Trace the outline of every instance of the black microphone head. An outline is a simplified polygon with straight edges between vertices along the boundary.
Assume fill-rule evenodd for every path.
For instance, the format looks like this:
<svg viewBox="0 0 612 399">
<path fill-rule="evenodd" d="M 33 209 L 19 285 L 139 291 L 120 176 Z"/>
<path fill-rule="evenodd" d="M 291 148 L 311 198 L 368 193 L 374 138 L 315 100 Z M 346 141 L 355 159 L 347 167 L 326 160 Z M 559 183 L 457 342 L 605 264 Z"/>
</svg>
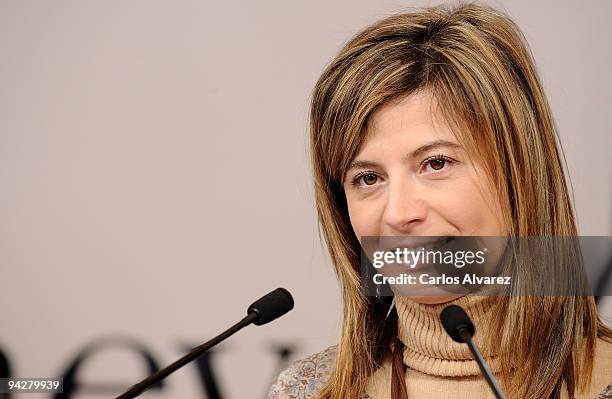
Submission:
<svg viewBox="0 0 612 399">
<path fill-rule="evenodd" d="M 256 325 L 262 325 L 274 320 L 288 312 L 294 307 L 294 301 L 289 291 L 283 288 L 278 288 L 259 299 L 249 306 L 247 313 L 255 313 L 258 317 L 252 322 Z"/>
<path fill-rule="evenodd" d="M 454 305 L 449 305 L 443 309 L 440 315 L 441 322 L 445 330 L 454 341 L 461 343 L 465 343 L 466 341 L 461 333 L 461 329 L 466 329 L 472 337 L 475 333 L 475 327 L 467 314 L 460 306 Z"/>
</svg>

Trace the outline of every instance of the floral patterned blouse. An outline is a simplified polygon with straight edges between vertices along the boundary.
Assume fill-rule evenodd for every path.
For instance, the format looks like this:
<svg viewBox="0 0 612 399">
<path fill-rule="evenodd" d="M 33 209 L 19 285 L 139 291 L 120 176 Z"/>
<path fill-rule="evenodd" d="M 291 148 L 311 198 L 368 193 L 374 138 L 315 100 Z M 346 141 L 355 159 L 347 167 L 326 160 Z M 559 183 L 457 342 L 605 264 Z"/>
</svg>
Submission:
<svg viewBox="0 0 612 399">
<path fill-rule="evenodd" d="M 295 362 L 291 366 L 281 373 L 269 392 L 268 399 L 305 399 L 312 398 L 323 386 L 327 382 L 335 363 L 335 359 L 337 351 L 337 346 L 332 346 L 322 351 Z M 595 399 L 612 399 L 612 383 L 610 383 Z M 371 399 L 365 392 L 360 395 L 358 399 Z"/>
</svg>

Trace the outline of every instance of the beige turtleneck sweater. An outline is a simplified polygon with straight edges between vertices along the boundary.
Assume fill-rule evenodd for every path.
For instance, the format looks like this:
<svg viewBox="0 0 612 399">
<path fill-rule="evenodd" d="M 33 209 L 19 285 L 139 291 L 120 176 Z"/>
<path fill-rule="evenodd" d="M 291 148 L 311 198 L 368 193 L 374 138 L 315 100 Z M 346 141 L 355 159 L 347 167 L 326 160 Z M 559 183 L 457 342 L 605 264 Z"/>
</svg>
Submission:
<svg viewBox="0 0 612 399">
<path fill-rule="evenodd" d="M 439 320 L 440 311 L 449 304 L 433 305 L 419 304 L 405 297 L 396 297 L 395 305 L 398 313 L 398 334 L 404 345 L 403 359 L 406 366 L 405 380 L 409 399 L 442 398 L 494 398 L 479 370 L 477 363 L 473 359 L 467 345 L 456 343 L 444 331 Z M 496 332 L 483 330 L 492 316 L 494 297 L 466 297 L 452 301 L 465 309 L 477 327 L 477 331 L 474 340 L 494 374 L 498 371 L 500 366 L 495 348 L 487 345 L 483 338 Z M 596 345 L 596 354 L 591 386 L 588 393 L 577 398 L 594 399 L 612 380 L 612 343 L 598 338 Z M 387 399 L 391 397 L 390 386 L 392 366 L 390 356 L 379 369 L 370 378 L 366 391 L 371 399 Z M 568 398 L 567 391 L 561 398 Z"/>
</svg>

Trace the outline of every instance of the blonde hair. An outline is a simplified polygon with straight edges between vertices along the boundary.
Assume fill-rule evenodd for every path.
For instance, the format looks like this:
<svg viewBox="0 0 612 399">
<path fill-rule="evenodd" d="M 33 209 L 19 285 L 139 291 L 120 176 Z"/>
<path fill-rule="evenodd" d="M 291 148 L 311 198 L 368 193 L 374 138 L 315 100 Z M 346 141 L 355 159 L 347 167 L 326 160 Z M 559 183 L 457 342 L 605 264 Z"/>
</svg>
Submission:
<svg viewBox="0 0 612 399">
<path fill-rule="evenodd" d="M 327 67 L 314 88 L 310 115 L 311 151 L 318 216 L 341 288 L 343 315 L 336 367 L 329 381 L 319 394 L 320 399 L 341 399 L 357 397 L 364 390 L 368 377 L 381 365 L 397 326 L 397 315 L 385 318 L 376 302 L 361 291 L 360 246 L 350 224 L 342 183 L 346 170 L 363 142 L 371 114 L 385 103 L 426 89 L 431 91 L 445 118 L 469 153 L 482 163 L 498 194 L 503 210 L 503 218 L 512 236 L 576 236 L 577 230 L 556 138 L 556 127 L 530 52 L 521 31 L 509 17 L 487 6 L 461 4 L 454 7 L 439 6 L 391 16 L 366 28 L 350 40 Z M 588 296 L 510 297 L 498 303 L 501 308 L 495 322 L 503 333 L 497 337 L 503 364 L 522 365 L 511 372 L 507 370 L 501 375 L 502 383 L 511 398 L 558 398 L 564 381 L 570 392 L 587 389 L 592 371 L 596 335 L 612 336 L 597 315 L 594 299 Z"/>
</svg>

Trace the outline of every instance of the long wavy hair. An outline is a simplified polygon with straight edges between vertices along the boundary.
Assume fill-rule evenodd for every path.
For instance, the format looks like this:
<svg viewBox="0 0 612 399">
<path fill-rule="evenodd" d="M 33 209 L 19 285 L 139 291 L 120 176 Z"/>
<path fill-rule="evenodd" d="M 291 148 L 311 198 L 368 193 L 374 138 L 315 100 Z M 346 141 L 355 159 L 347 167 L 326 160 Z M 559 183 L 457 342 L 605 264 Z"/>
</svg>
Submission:
<svg viewBox="0 0 612 399">
<path fill-rule="evenodd" d="M 368 378 L 382 363 L 397 329 L 397 313 L 387 317 L 378 302 L 362 292 L 360 271 L 360 244 L 351 227 L 342 180 L 366 135 L 368 120 L 377 109 L 388 102 L 424 89 L 431 91 L 444 117 L 469 154 L 482 164 L 500 199 L 504 221 L 512 236 L 576 236 L 577 229 L 557 141 L 557 130 L 528 46 L 520 30 L 508 16 L 490 7 L 472 4 L 421 9 L 388 17 L 366 28 L 351 39 L 325 69 L 314 88 L 310 116 L 311 154 L 317 208 L 320 224 L 341 288 L 343 315 L 335 370 L 318 397 L 322 399 L 356 398 L 365 388 Z M 504 298 L 498 302 L 498 319 L 491 322 L 502 332 L 494 338 L 500 350 L 502 364 L 522 366 L 501 373 L 500 380 L 511 398 L 558 398 L 564 381 L 571 393 L 587 389 L 592 371 L 595 341 L 598 335 L 612 337 L 612 332 L 599 320 L 593 296 L 529 296 Z M 519 270 L 525 278 L 529 270 Z"/>
</svg>

